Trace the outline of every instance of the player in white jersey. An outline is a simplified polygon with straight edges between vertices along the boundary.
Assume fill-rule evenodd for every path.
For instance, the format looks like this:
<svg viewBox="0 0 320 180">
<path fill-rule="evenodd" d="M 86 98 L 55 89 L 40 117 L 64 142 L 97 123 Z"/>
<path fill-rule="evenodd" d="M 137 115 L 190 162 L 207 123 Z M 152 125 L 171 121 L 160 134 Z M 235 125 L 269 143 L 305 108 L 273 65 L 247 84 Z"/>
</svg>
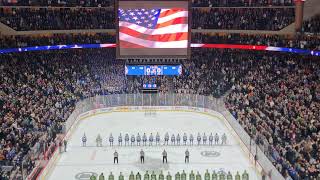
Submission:
<svg viewBox="0 0 320 180">
<path fill-rule="evenodd" d="M 204 145 L 206 145 L 207 141 L 207 136 L 204 132 L 203 138 L 202 136 L 203 144 Z"/>
<path fill-rule="evenodd" d="M 140 147 L 141 137 L 139 133 L 138 134 L 136 140 L 137 138 L 137 145 L 139 145 Z"/>
<path fill-rule="evenodd" d="M 215 143 L 216 144 L 220 143 L 219 142 L 219 135 L 216 133 L 214 137 Z"/>
<path fill-rule="evenodd" d="M 82 146 L 85 147 L 86 146 L 87 138 L 85 134 L 85 132 L 82 138 Z"/>
<path fill-rule="evenodd" d="M 174 145 L 175 145 L 175 138 L 174 134 L 172 134 L 171 139 L 171 144 Z"/>
<path fill-rule="evenodd" d="M 143 144 L 145 147 L 147 143 L 147 137 L 145 133 L 144 134 L 142 138 Z"/>
<path fill-rule="evenodd" d="M 123 139 L 121 133 L 120 134 L 118 137 L 118 145 L 121 146 L 122 146 L 122 141 Z"/>
<path fill-rule="evenodd" d="M 96 143 L 97 147 L 102 147 L 102 139 L 100 135 L 99 133 L 96 139 Z"/>
<path fill-rule="evenodd" d="M 112 135 L 112 132 L 109 137 L 109 142 L 110 146 L 113 146 L 113 143 L 114 139 Z"/>
<path fill-rule="evenodd" d="M 128 134 L 126 132 L 125 139 L 125 146 L 128 145 L 129 145 L 129 141 L 130 139 Z"/>
<path fill-rule="evenodd" d="M 198 146 L 199 146 L 201 141 L 201 137 L 200 133 L 198 133 L 197 138 Z"/>
<path fill-rule="evenodd" d="M 160 145 L 160 136 L 158 132 L 157 131 L 156 138 L 156 145 Z"/>
<path fill-rule="evenodd" d="M 183 138 L 183 144 L 186 145 L 187 143 L 187 135 L 188 134 L 184 133 Z"/>
<path fill-rule="evenodd" d="M 211 145 L 212 147 L 213 143 L 213 134 L 211 133 L 209 137 L 209 145 Z"/>
<path fill-rule="evenodd" d="M 149 137 L 149 146 L 152 146 L 153 144 L 153 134 L 151 132 L 151 135 Z"/>
<path fill-rule="evenodd" d="M 227 137 L 225 133 L 224 133 L 221 138 L 222 142 L 221 144 L 224 145 L 228 144 L 226 143 L 227 139 Z"/>
<path fill-rule="evenodd" d="M 181 139 L 179 133 L 178 134 L 176 138 L 176 141 L 177 145 L 180 145 L 180 141 Z"/>
<path fill-rule="evenodd" d="M 165 139 L 164 137 L 165 141 L 165 145 L 168 145 L 169 140 L 169 136 L 168 131 L 165 135 Z"/>
<path fill-rule="evenodd" d="M 193 141 L 194 139 L 193 134 L 190 134 L 189 141 L 190 141 L 190 145 L 193 145 Z"/>
<path fill-rule="evenodd" d="M 133 135 L 131 135 L 131 146 L 134 145 L 135 141 L 135 136 Z"/>
</svg>

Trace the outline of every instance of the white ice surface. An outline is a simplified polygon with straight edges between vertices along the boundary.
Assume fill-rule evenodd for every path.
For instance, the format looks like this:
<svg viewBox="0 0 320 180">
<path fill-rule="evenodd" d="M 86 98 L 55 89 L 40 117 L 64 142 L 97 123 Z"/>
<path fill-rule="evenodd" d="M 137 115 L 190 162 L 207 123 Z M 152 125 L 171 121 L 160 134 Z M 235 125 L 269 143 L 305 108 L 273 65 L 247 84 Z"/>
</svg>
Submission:
<svg viewBox="0 0 320 180">
<path fill-rule="evenodd" d="M 143 112 L 116 112 L 112 113 L 98 115 L 82 120 L 70 139 L 66 153 L 62 153 L 48 179 L 53 180 L 74 180 L 77 173 L 85 172 L 95 172 L 99 175 L 102 171 L 106 176 L 112 171 L 116 179 L 118 174 L 121 172 L 127 177 L 132 170 L 135 173 L 155 170 L 157 172 L 163 170 L 166 175 L 168 170 L 172 175 L 179 171 L 185 170 L 187 172 L 194 171 L 198 171 L 203 175 L 207 168 L 210 172 L 220 170 L 229 171 L 234 175 L 238 170 L 242 173 L 245 169 L 249 174 L 250 180 L 261 179 L 261 177 L 254 168 L 254 165 L 249 162 L 248 155 L 243 152 L 240 147 L 237 138 L 233 136 L 221 120 L 200 113 L 184 112 L 157 112 L 156 117 L 146 117 Z M 138 131 L 141 135 L 145 132 L 149 136 L 150 132 L 155 135 L 159 131 L 162 140 L 166 132 L 170 134 L 178 134 L 182 137 L 183 133 L 193 134 L 195 139 L 198 132 L 209 135 L 211 132 L 221 134 L 226 133 L 228 146 L 166 146 L 140 147 L 136 146 L 122 147 L 117 146 L 117 138 L 121 132 L 124 138 L 125 133 L 137 135 Z M 204 151 L 215 151 L 221 154 L 217 157 L 205 157 L 200 154 Z M 141 165 L 139 159 L 139 152 L 142 148 L 146 153 L 145 164 Z M 103 139 L 103 147 L 96 147 L 95 140 L 99 132 Z M 184 152 L 188 148 L 190 152 L 190 164 L 184 164 Z M 162 164 L 162 152 L 164 148 L 168 153 L 168 164 Z M 116 149 L 119 154 L 119 164 L 113 165 L 113 153 Z M 112 133 L 115 140 L 115 146 L 110 148 L 107 138 Z M 81 147 L 81 138 L 85 132 L 87 139 L 87 147 Z"/>
</svg>

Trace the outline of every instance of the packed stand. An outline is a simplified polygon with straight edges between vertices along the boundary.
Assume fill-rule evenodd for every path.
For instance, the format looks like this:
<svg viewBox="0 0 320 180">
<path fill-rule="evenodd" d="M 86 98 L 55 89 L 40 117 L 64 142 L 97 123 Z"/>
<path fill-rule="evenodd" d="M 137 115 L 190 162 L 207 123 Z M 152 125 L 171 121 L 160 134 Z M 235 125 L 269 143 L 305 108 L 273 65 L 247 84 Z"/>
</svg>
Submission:
<svg viewBox="0 0 320 180">
<path fill-rule="evenodd" d="M 271 6 L 294 6 L 294 1 L 292 0 L 275 0 L 271 1 L 267 0 L 253 0 L 251 1 L 237 0 L 197 0 L 192 0 L 192 6 L 195 7 L 252 7 Z"/>
<path fill-rule="evenodd" d="M 215 29 L 252 30 L 270 30 L 275 31 L 280 30 L 294 22 L 294 8 L 211 8 L 208 11 L 200 9 L 193 9 L 192 14 L 192 29 Z"/>
<path fill-rule="evenodd" d="M 320 14 L 318 15 L 317 15 L 311 18 L 310 20 L 304 21 L 303 25 L 302 32 L 307 33 L 320 34 Z"/>
<path fill-rule="evenodd" d="M 115 36 L 107 33 L 98 33 L 94 34 L 55 34 L 51 36 L 0 36 L 0 48 L 12 48 L 23 47 L 38 46 L 59 45 L 85 44 L 91 44 L 110 43 L 114 43 L 116 42 L 115 38 L 117 38 Z"/>
<path fill-rule="evenodd" d="M 44 153 L 53 141 L 57 134 L 61 132 L 62 124 L 69 116 L 72 112 L 74 108 L 74 104 L 80 99 L 93 96 L 99 94 L 120 93 L 124 93 L 125 83 L 123 60 L 114 60 L 114 50 L 105 50 L 88 50 L 58 51 L 30 53 L 24 53 L 4 55 L 0 55 L 1 63 L 0 67 L 1 71 L 0 78 L 0 120 L 1 124 L 0 135 L 1 147 L 0 152 L 1 162 L 1 166 L 13 166 L 14 168 L 7 172 L 1 170 L 0 179 L 8 179 L 10 175 L 17 179 L 21 178 L 20 169 L 22 162 L 28 160 L 26 165 L 28 170 L 31 171 L 37 157 L 32 155 Z"/>
<path fill-rule="evenodd" d="M 320 113 L 320 63 L 318 57 L 306 57 L 294 55 L 275 53 L 277 54 L 265 54 L 247 59 L 246 64 L 250 64 L 251 68 L 246 70 L 246 75 L 238 78 L 232 87 L 232 91 L 228 96 L 226 100 L 227 106 L 232 114 L 241 124 L 251 137 L 255 138 L 258 144 L 267 146 L 266 153 L 270 155 L 276 168 L 288 179 L 298 180 L 303 179 L 308 180 L 320 178 L 320 124 L 319 119 Z"/>
<path fill-rule="evenodd" d="M 71 0 L 73 1 L 67 0 L 31 0 L 33 1 L 27 0 L 18 0 L 14 1 L 8 0 L 0 0 L 0 6 L 44 6 L 63 7 L 108 7 L 113 5 L 113 1 L 111 0 Z"/>
<path fill-rule="evenodd" d="M 52 9 L 46 8 L 0 8 L 0 21 L 5 24 L 14 29 L 20 31 L 43 30 L 61 30 L 84 29 L 115 29 L 115 14 L 113 9 L 103 8 L 56 8 Z"/>
<path fill-rule="evenodd" d="M 297 36 L 276 35 L 254 34 L 228 34 L 222 35 L 217 33 L 217 34 L 196 33 L 192 33 L 192 43 L 202 43 L 225 44 L 236 44 L 257 45 L 261 45 L 279 47 L 284 47 L 297 48 L 315 50 L 320 50 L 320 37 L 316 36 L 299 35 Z"/>
</svg>

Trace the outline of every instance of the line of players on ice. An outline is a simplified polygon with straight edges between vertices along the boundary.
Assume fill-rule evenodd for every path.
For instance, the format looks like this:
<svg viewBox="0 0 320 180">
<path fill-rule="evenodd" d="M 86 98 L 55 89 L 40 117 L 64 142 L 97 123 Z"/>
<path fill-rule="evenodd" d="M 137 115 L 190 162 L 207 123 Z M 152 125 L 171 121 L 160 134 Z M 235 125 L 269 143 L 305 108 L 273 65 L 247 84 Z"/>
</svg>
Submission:
<svg viewBox="0 0 320 180">
<path fill-rule="evenodd" d="M 131 180 L 187 180 L 188 176 L 189 176 L 189 180 L 234 180 L 249 180 L 249 175 L 246 171 L 246 169 L 242 175 L 237 171 L 237 172 L 233 179 L 233 175 L 230 172 L 226 173 L 222 171 L 221 173 L 221 171 L 217 173 L 214 170 L 212 174 L 207 170 L 206 171 L 203 178 L 202 178 L 200 173 L 199 172 L 195 173 L 193 171 L 188 175 L 183 169 L 181 175 L 178 171 L 173 177 L 168 171 L 168 175 L 164 175 L 162 171 L 161 171 L 159 175 L 156 175 L 154 171 L 149 175 L 148 171 L 143 175 L 138 172 L 136 175 L 131 171 L 131 172 L 128 179 Z M 104 174 L 102 172 L 98 177 L 94 174 L 90 175 L 90 180 L 117 180 L 114 175 L 110 171 L 110 175 L 105 178 Z M 125 178 L 121 171 L 120 174 L 118 178 L 118 180 L 124 180 Z"/>
<path fill-rule="evenodd" d="M 161 139 L 161 138 L 158 132 L 155 136 L 151 133 L 148 138 L 145 132 L 142 136 L 138 133 L 136 136 L 127 134 L 123 137 L 121 133 L 118 137 L 118 145 L 121 146 L 123 145 L 123 141 L 125 146 L 129 145 L 148 146 L 146 145 L 152 146 L 155 141 L 155 145 L 160 145 Z M 207 145 L 207 141 L 210 145 L 226 145 L 227 143 L 227 137 L 225 133 L 221 136 L 221 141 L 220 143 L 220 138 L 218 134 L 213 135 L 212 132 L 208 137 L 204 132 L 202 136 L 201 136 L 199 132 L 195 140 L 198 146 L 199 145 Z M 170 138 L 169 133 L 166 133 L 163 140 L 164 140 L 164 144 L 162 145 L 169 145 L 169 141 L 171 141 L 171 145 L 181 145 L 181 140 L 183 144 L 183 145 L 187 145 L 189 140 L 189 145 L 194 145 L 194 138 L 193 134 L 189 134 L 189 139 L 186 133 L 184 133 L 182 137 L 178 134 L 175 136 L 173 133 Z M 100 134 L 98 134 L 96 138 L 96 145 L 101 147 L 102 145 L 102 138 Z M 114 145 L 114 138 L 112 134 L 112 132 L 108 138 L 109 143 L 110 147 Z M 86 146 L 87 138 L 85 134 L 85 132 L 82 138 L 82 146 Z"/>
</svg>

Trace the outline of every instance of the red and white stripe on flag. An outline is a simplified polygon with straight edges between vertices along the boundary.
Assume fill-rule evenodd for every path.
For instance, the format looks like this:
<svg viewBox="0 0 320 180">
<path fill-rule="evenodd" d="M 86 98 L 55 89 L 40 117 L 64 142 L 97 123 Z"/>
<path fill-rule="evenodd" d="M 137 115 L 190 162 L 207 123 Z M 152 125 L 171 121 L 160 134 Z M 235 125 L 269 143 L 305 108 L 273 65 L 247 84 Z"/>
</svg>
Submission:
<svg viewBox="0 0 320 180">
<path fill-rule="evenodd" d="M 123 48 L 188 48 L 188 11 L 184 9 L 178 8 L 174 8 L 172 9 L 161 9 L 158 19 L 154 28 L 149 28 L 141 26 L 137 24 L 124 21 L 119 21 L 119 33 L 120 47 Z"/>
</svg>

